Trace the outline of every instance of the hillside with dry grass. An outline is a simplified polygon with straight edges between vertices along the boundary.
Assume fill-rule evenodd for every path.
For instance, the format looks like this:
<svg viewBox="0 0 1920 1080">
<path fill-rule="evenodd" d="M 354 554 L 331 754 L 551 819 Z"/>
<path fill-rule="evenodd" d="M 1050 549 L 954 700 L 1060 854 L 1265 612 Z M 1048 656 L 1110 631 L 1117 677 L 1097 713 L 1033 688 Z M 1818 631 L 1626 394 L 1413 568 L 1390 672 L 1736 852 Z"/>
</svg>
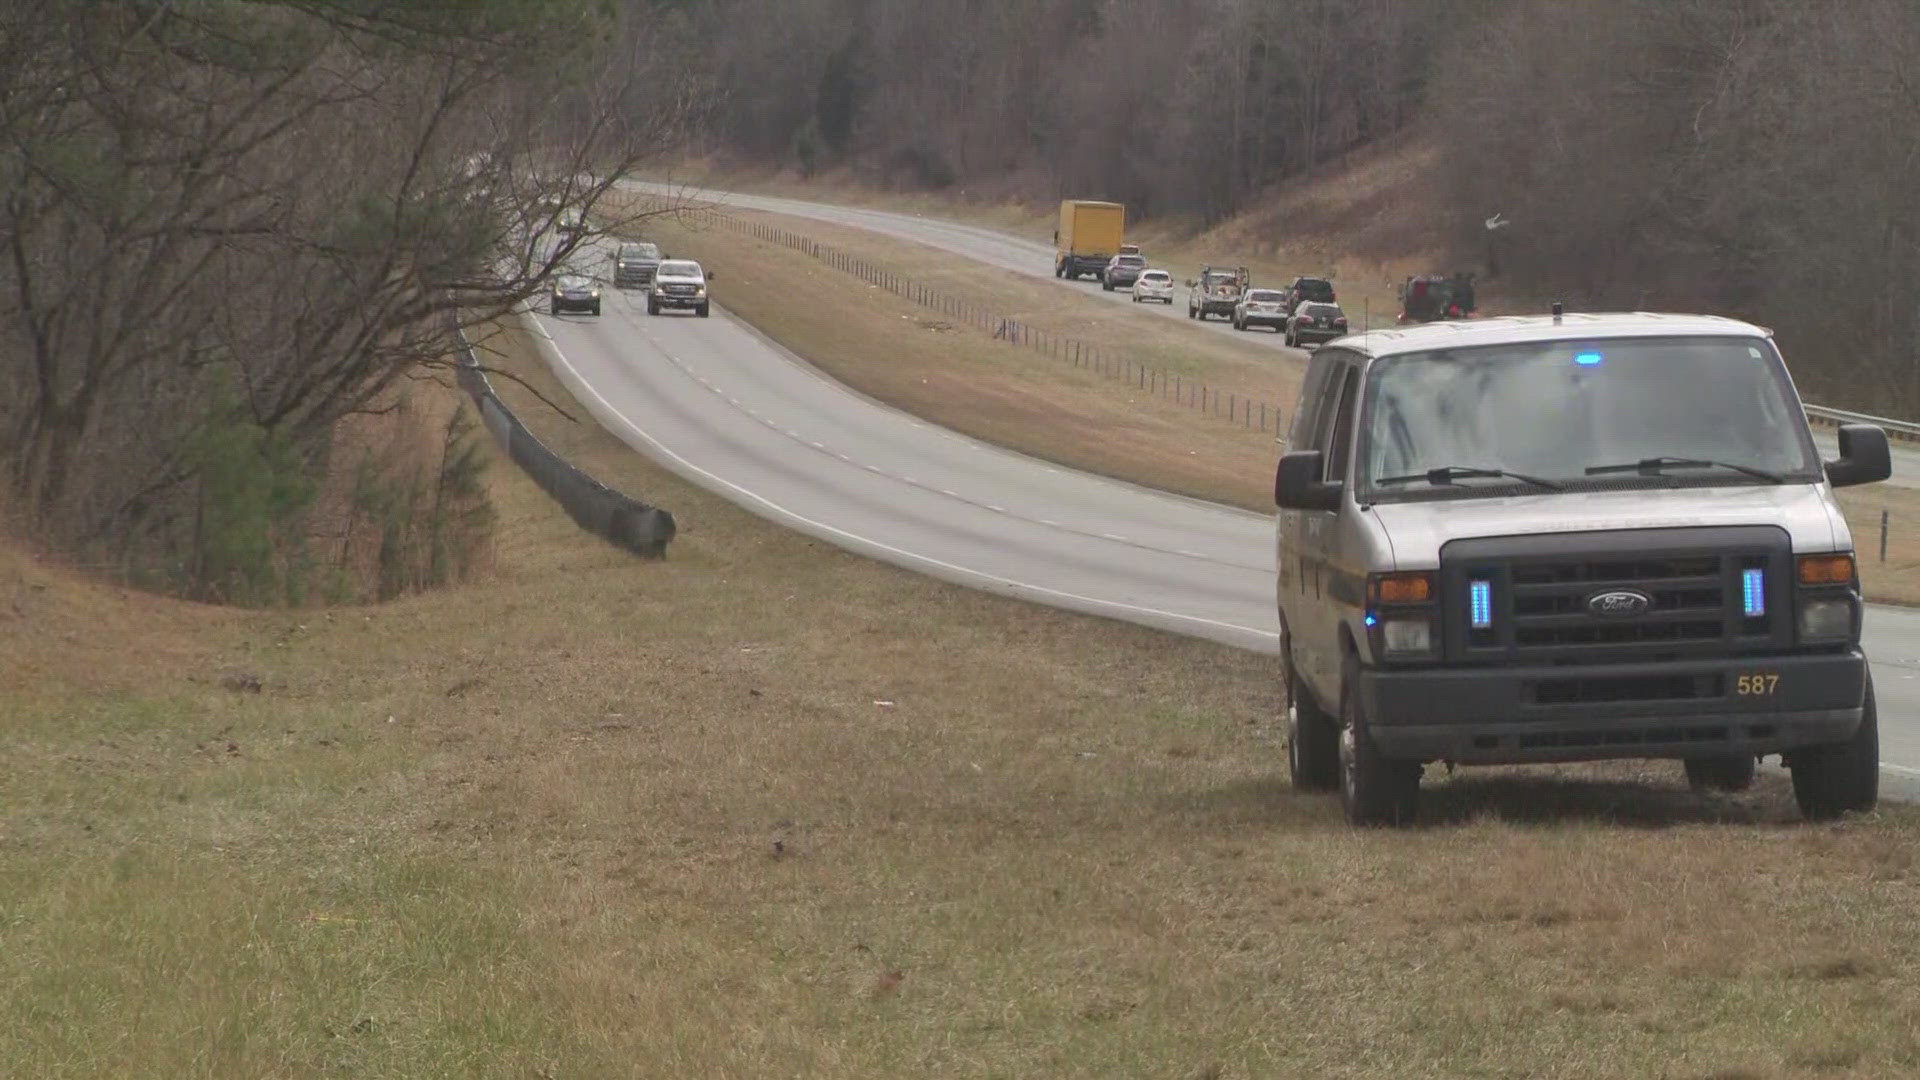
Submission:
<svg viewBox="0 0 1920 1080">
<path fill-rule="evenodd" d="M 1690 794 L 1671 765 L 1480 771 L 1432 780 L 1427 828 L 1388 835 L 1347 829 L 1333 801 L 1287 788 L 1269 659 L 936 583 L 781 531 L 645 462 L 597 427 L 562 419 L 510 382 L 503 390 L 546 442 L 609 482 L 673 508 L 683 527 L 668 560 L 644 563 L 582 534 L 524 478 L 497 464 L 487 475 L 501 516 L 495 562 L 469 586 L 328 612 L 238 611 L 156 599 L 0 549 L 0 936 L 0 1075 L 979 1076 L 1523 1075 L 1752 1077 L 1905 1075 L 1920 1062 L 1920 992 L 1905 974 L 1920 954 L 1919 815 L 1893 806 L 1840 827 L 1802 826 L 1780 780 L 1737 798 Z M 508 331 L 492 361 L 565 401 L 535 355 Z"/>
</svg>

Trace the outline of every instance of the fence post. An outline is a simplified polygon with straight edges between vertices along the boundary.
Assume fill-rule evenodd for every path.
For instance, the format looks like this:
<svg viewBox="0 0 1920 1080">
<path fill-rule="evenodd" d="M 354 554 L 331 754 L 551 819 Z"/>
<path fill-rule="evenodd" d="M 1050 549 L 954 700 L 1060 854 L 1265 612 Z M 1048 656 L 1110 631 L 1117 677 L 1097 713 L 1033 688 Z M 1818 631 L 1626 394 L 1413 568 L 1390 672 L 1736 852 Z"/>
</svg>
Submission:
<svg viewBox="0 0 1920 1080">
<path fill-rule="evenodd" d="M 1883 563 L 1886 561 L 1886 556 L 1888 543 L 1889 521 L 1889 511 L 1882 509 L 1880 520 L 1879 561 Z"/>
</svg>

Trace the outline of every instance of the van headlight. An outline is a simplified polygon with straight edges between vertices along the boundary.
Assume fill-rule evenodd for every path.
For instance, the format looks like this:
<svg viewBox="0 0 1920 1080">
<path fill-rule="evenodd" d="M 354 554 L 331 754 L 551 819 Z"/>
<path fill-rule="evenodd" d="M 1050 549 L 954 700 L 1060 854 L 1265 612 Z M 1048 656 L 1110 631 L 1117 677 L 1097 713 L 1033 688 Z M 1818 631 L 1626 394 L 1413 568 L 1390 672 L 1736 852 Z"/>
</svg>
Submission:
<svg viewBox="0 0 1920 1080">
<path fill-rule="evenodd" d="M 1431 622 L 1426 619 L 1387 618 L 1381 621 L 1382 642 L 1386 652 L 1391 655 L 1425 654 L 1431 650 Z"/>
<path fill-rule="evenodd" d="M 1850 597 L 1832 597 L 1831 598 L 1803 599 L 1799 612 L 1799 639 L 1802 643 L 1843 642 L 1851 639 L 1854 619 L 1854 604 Z"/>
</svg>

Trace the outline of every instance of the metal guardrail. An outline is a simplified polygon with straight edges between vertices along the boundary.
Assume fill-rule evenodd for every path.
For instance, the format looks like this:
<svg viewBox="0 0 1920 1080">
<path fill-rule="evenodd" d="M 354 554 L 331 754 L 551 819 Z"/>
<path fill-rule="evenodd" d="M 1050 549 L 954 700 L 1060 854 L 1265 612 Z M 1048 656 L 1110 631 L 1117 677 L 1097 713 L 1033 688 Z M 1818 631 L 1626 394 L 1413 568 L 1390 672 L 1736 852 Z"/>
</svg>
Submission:
<svg viewBox="0 0 1920 1080">
<path fill-rule="evenodd" d="M 460 351 L 456 371 L 458 381 L 476 402 L 484 424 L 515 463 L 556 501 L 580 527 L 642 557 L 661 558 L 678 530 L 671 512 L 647 504 L 601 484 L 541 443 L 497 396 L 463 331 L 455 328 Z"/>
<path fill-rule="evenodd" d="M 1837 427 L 1843 424 L 1871 424 L 1883 428 L 1891 439 L 1920 442 L 1920 423 L 1875 416 L 1804 403 L 1803 407 L 1810 423 L 1825 427 Z"/>
</svg>

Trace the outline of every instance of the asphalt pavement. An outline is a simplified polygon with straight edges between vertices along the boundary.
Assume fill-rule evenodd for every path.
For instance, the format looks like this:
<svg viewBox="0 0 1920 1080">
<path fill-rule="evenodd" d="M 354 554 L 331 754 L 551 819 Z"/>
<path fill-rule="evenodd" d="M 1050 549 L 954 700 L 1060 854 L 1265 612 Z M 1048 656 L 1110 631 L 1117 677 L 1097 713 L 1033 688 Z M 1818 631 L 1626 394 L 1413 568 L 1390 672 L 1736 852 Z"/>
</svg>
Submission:
<svg viewBox="0 0 1920 1080">
<path fill-rule="evenodd" d="M 602 317 L 537 315 L 553 369 L 602 424 L 633 446 L 683 476 L 764 516 L 837 545 L 944 579 L 1060 607 L 1118 618 L 1269 653 L 1278 649 L 1272 566 L 1272 518 L 1076 472 L 958 435 L 873 401 L 835 382 L 715 306 L 710 320 L 679 313 L 647 317 L 641 294 L 608 289 Z M 1875 606 L 1868 612 L 1866 638 L 1879 696 L 1887 794 L 1920 799 L 1920 611 Z M 782 200 L 758 200 L 781 208 L 812 207 L 810 215 L 930 243 L 934 239 L 1005 257 L 1046 247 L 965 225 Z M 1919 470 L 1897 461 L 1895 471 L 1911 482 Z M 726 196 L 736 206 L 751 197 Z"/>
</svg>

